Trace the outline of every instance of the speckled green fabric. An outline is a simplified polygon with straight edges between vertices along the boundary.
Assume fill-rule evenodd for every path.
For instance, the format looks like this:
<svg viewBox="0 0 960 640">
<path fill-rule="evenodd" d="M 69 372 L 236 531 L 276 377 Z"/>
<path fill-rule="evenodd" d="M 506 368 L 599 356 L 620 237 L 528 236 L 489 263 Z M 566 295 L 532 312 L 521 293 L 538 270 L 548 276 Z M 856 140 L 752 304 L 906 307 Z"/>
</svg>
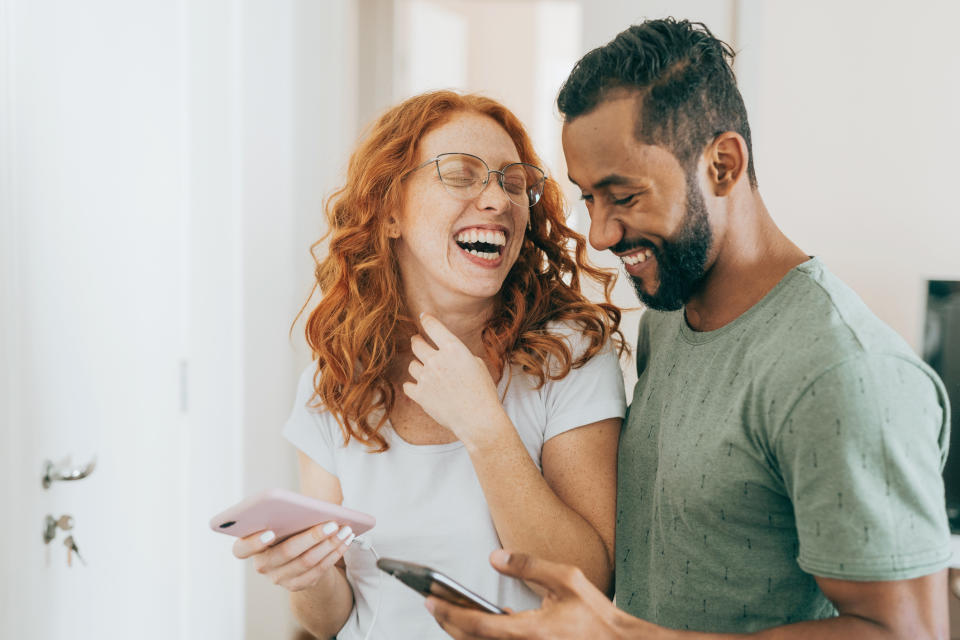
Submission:
<svg viewBox="0 0 960 640">
<path fill-rule="evenodd" d="M 687 326 L 681 312 L 642 314 L 637 354 L 639 378 L 620 442 L 616 566 L 616 602 L 626 612 L 671 628 L 731 632 L 753 631 L 790 622 L 834 616 L 836 611 L 819 590 L 813 576 L 855 580 L 896 580 L 920 576 L 942 569 L 951 557 L 941 474 L 949 436 L 949 406 L 941 381 L 913 353 L 907 344 L 868 310 L 859 298 L 814 258 L 791 271 L 765 298 L 738 319 L 717 331 L 697 333 Z"/>
</svg>

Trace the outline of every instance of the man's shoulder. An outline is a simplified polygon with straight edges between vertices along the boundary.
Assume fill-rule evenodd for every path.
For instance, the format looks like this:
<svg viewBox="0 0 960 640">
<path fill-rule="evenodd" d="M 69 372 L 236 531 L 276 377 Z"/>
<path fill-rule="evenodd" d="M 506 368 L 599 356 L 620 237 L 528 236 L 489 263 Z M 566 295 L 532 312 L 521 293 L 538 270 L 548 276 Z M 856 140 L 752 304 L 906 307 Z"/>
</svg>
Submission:
<svg viewBox="0 0 960 640">
<path fill-rule="evenodd" d="M 786 411 L 803 396 L 814 392 L 814 385 L 826 381 L 833 386 L 856 390 L 867 389 L 868 394 L 850 394 L 848 401 L 858 398 L 867 403 L 876 400 L 875 393 L 891 393 L 901 384 L 915 390 L 927 389 L 942 397 L 942 383 L 899 334 L 877 317 L 854 291 L 817 261 L 803 265 L 784 296 L 778 320 L 766 332 L 756 331 L 752 341 L 759 357 L 753 359 L 753 378 L 760 401 L 766 406 L 777 406 L 771 417 L 787 418 Z M 873 385 L 864 385 L 863 378 L 869 372 Z"/>
<path fill-rule="evenodd" d="M 827 370 L 842 362 L 857 358 L 886 355 L 920 363 L 919 359 L 903 338 L 877 317 L 854 291 L 817 260 L 812 260 L 797 267 L 783 288 L 756 322 L 759 326 L 752 333 L 755 348 L 769 350 L 769 360 L 776 370 L 768 373 L 801 371 L 808 375 Z"/>
</svg>

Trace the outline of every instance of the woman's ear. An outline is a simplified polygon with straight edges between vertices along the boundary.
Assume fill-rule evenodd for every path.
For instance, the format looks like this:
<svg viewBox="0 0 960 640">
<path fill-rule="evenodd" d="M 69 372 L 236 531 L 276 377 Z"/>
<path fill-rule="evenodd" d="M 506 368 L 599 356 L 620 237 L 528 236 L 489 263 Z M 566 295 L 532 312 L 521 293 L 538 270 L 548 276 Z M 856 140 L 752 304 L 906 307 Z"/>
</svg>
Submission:
<svg viewBox="0 0 960 640">
<path fill-rule="evenodd" d="M 728 131 L 718 135 L 706 150 L 708 165 L 708 177 L 711 183 L 714 195 L 720 197 L 729 195 L 735 185 L 745 174 L 748 162 L 748 153 L 745 140 L 737 133 Z"/>
<path fill-rule="evenodd" d="M 399 221 L 397 220 L 396 216 L 392 215 L 388 218 L 387 227 L 387 233 L 388 237 L 393 238 L 399 238 L 401 237 Z"/>
</svg>

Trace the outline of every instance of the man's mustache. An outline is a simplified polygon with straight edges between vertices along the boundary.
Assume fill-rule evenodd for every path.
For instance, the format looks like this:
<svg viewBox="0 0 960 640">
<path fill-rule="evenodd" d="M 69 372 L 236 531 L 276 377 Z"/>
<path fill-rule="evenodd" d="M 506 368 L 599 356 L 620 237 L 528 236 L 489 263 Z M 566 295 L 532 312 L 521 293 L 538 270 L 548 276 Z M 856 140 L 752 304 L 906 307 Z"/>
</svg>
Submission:
<svg viewBox="0 0 960 640">
<path fill-rule="evenodd" d="M 637 238 L 639 239 L 624 239 L 610 247 L 610 251 L 619 254 L 625 253 L 640 248 L 647 248 L 651 250 L 655 256 L 659 254 L 659 250 L 658 247 L 648 240 Z"/>
</svg>

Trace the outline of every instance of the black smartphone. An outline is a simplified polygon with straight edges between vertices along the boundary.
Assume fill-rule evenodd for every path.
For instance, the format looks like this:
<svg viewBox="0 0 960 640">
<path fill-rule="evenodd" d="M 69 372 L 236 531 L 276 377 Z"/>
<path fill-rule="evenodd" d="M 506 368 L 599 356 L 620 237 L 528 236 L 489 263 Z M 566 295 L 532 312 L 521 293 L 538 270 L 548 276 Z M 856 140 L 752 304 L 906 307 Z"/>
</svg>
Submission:
<svg viewBox="0 0 960 640">
<path fill-rule="evenodd" d="M 432 595 L 457 605 L 495 614 L 505 614 L 505 611 L 443 574 L 423 565 L 387 558 L 382 558 L 377 561 L 377 566 L 388 574 L 392 575 L 411 588 L 425 596 Z"/>
</svg>

